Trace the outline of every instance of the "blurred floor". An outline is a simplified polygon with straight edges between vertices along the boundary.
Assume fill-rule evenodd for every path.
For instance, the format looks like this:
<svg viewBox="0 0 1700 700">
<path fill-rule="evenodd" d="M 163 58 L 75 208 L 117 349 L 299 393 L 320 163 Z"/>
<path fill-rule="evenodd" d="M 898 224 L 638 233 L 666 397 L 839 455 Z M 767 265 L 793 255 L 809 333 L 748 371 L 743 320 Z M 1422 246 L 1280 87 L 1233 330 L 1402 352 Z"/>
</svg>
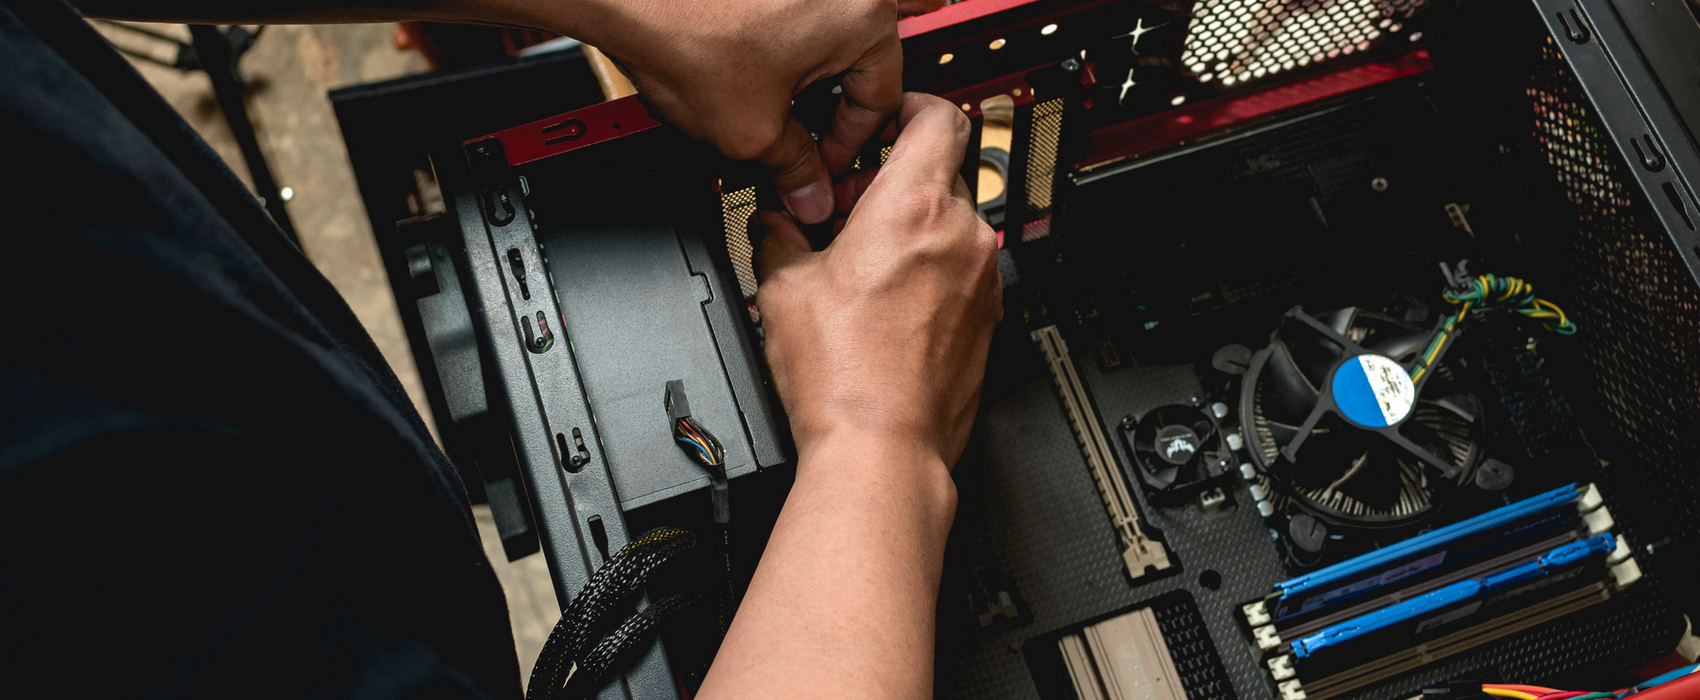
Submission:
<svg viewBox="0 0 1700 700">
<path fill-rule="evenodd" d="M 247 108 L 277 184 L 294 192 L 286 205 L 307 256 L 338 289 L 370 333 L 429 425 L 428 407 L 331 106 L 325 94 L 332 88 L 389 79 L 428 70 L 418 52 L 397 50 L 392 42 L 393 24 L 374 25 L 268 26 L 239 64 L 251 83 Z M 488 506 L 476 506 L 474 512 L 487 553 L 506 592 L 523 679 L 529 676 L 531 665 L 560 614 L 544 561 L 539 554 L 511 564 L 505 560 Z M 250 181 L 238 148 L 213 95 L 209 78 L 202 72 L 187 73 L 133 59 L 139 71 L 202 135 L 242 179 Z M 174 54 L 169 44 L 96 23 L 113 43 L 170 61 Z M 188 41 L 184 25 L 146 25 L 151 29 Z"/>
</svg>

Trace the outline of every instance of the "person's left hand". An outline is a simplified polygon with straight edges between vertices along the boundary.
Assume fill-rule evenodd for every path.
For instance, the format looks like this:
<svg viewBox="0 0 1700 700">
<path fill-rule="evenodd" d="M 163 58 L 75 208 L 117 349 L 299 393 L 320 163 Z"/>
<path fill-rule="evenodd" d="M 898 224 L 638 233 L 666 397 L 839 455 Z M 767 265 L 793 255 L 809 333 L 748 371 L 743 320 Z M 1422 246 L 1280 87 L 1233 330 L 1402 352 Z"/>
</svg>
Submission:
<svg viewBox="0 0 1700 700">
<path fill-rule="evenodd" d="M 772 169 L 775 187 L 790 212 L 804 223 L 817 223 L 830 217 L 835 207 L 832 174 L 843 174 L 867 140 L 887 123 L 901 102 L 902 56 L 896 27 L 899 15 L 924 13 L 942 7 L 946 0 L 733 0 L 729 2 L 685 2 L 678 0 L 576 0 L 572 3 L 498 0 L 527 15 L 527 22 L 587 41 L 617 61 L 643 96 L 668 121 L 693 138 L 703 140 L 733 159 L 758 161 Z M 790 112 L 791 99 L 811 82 L 843 73 L 842 96 L 830 131 L 817 144 L 807 129 Z"/>
</svg>

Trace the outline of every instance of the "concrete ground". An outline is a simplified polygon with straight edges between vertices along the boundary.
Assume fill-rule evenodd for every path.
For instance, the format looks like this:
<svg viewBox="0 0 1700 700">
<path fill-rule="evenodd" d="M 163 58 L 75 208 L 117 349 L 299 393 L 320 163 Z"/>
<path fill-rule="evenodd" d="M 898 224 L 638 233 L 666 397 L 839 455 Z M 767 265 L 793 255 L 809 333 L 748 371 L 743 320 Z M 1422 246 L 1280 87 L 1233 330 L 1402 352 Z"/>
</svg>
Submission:
<svg viewBox="0 0 1700 700">
<path fill-rule="evenodd" d="M 294 191 L 286 205 L 306 254 L 341 293 L 377 343 L 428 424 L 430 413 L 387 280 L 327 94 L 333 88 L 389 79 L 429 69 L 418 52 L 397 50 L 391 38 L 396 25 L 268 26 L 240 63 L 249 80 L 248 110 L 278 186 Z M 543 558 L 535 554 L 513 564 L 506 561 L 488 506 L 474 506 L 474 512 L 488 555 L 506 592 L 523 679 L 528 678 L 533 662 L 560 614 Z M 245 181 L 250 178 L 204 72 L 185 73 L 139 60 L 132 60 L 139 70 Z M 96 26 L 115 44 L 170 61 L 175 52 L 167 43 L 96 22 Z M 149 24 L 144 27 L 188 41 L 186 26 Z"/>
</svg>

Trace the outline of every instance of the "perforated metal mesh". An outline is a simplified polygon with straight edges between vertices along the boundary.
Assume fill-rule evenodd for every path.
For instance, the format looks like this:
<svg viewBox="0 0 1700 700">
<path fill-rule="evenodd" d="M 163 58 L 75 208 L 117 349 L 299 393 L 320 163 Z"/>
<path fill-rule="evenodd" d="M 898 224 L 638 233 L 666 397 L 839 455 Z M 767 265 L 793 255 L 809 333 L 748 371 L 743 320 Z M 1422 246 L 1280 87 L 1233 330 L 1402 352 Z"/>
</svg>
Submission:
<svg viewBox="0 0 1700 700">
<path fill-rule="evenodd" d="M 1185 590 L 1152 605 L 1153 613 L 1175 665 L 1188 700 L 1236 700 L 1236 695 L 1195 599 Z"/>
<path fill-rule="evenodd" d="M 746 301 L 753 299 L 758 289 L 753 264 L 754 249 L 747 230 L 749 218 L 756 213 L 756 194 L 753 186 L 722 194 L 723 218 L 728 251 L 740 289 Z"/>
<path fill-rule="evenodd" d="M 1644 214 L 1640 190 L 1629 186 L 1625 166 L 1551 38 L 1546 39 L 1527 88 L 1534 136 L 1569 205 L 1563 216 L 1575 223 L 1569 232 L 1542 238 L 1548 244 L 1563 247 L 1570 280 L 1564 307 L 1582 331 L 1576 336 L 1582 358 L 1594 376 L 1595 401 L 1578 402 L 1597 418 L 1590 425 L 1604 424 L 1617 461 L 1605 484 L 1647 505 L 1634 512 L 1658 520 L 1677 539 L 1693 540 L 1700 517 L 1700 477 L 1693 468 L 1700 449 L 1700 295 L 1678 250 L 1652 216 Z"/>
<path fill-rule="evenodd" d="M 1033 107 L 1026 170 L 1026 210 L 1021 239 L 1026 242 L 1049 235 L 1053 191 L 1064 113 L 1065 101 L 1059 98 L 1040 103 Z"/>
<path fill-rule="evenodd" d="M 1227 87 L 1368 50 L 1403 28 L 1402 21 L 1428 8 L 1428 0 L 1203 0 L 1195 5 L 1181 57 L 1186 72 L 1203 83 L 1216 83 Z"/>
</svg>

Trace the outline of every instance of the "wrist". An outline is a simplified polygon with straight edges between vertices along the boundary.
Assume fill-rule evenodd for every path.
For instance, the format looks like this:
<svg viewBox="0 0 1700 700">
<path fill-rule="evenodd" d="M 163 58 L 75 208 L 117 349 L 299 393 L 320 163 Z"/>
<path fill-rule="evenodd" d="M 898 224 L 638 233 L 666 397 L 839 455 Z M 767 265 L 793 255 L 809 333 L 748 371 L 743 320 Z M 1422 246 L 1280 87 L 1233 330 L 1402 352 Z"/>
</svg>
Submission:
<svg viewBox="0 0 1700 700">
<path fill-rule="evenodd" d="M 898 499 L 916 507 L 930 520 L 941 523 L 946 529 L 955 512 L 956 490 L 948 465 L 936 449 L 922 442 L 884 432 L 854 429 L 838 429 L 800 444 L 796 483 L 792 491 L 819 489 L 832 493 L 839 498 Z"/>
</svg>

